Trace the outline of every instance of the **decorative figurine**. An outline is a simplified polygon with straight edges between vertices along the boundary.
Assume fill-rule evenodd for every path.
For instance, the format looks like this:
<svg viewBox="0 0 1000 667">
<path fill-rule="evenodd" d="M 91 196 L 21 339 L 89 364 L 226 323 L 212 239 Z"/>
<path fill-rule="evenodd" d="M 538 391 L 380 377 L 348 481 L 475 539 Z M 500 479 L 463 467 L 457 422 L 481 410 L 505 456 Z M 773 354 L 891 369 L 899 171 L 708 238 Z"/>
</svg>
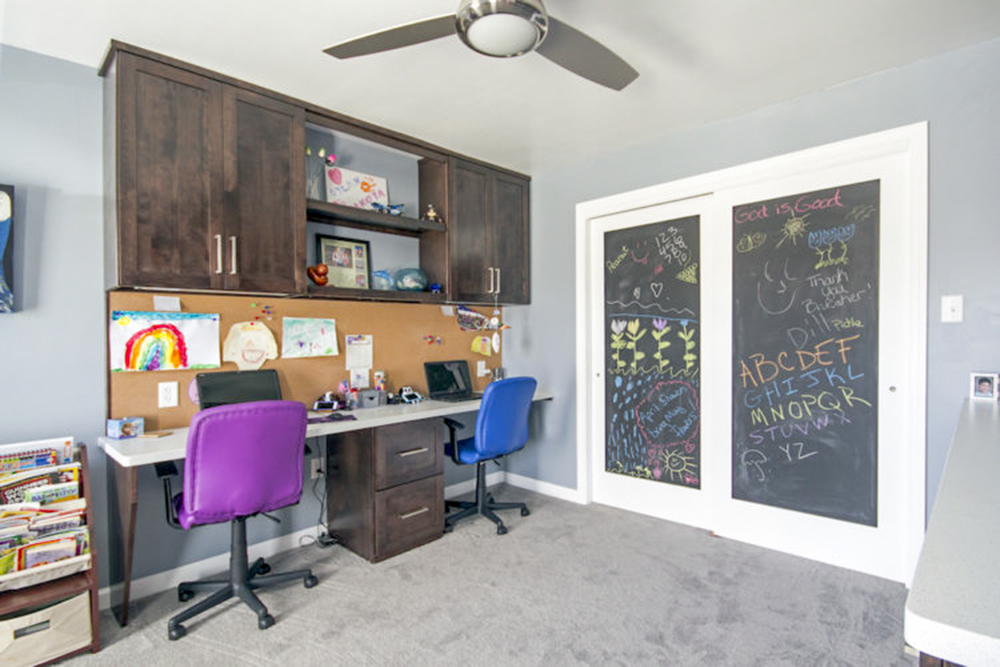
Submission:
<svg viewBox="0 0 1000 667">
<path fill-rule="evenodd" d="M 328 272 L 329 270 L 327 265 L 323 263 L 319 263 L 315 266 L 307 266 L 307 273 L 310 279 L 318 286 L 323 286 L 327 284 L 328 280 Z"/>
<path fill-rule="evenodd" d="M 444 223 L 443 219 L 437 212 L 432 203 L 428 205 L 423 219 L 427 221 Z"/>
</svg>

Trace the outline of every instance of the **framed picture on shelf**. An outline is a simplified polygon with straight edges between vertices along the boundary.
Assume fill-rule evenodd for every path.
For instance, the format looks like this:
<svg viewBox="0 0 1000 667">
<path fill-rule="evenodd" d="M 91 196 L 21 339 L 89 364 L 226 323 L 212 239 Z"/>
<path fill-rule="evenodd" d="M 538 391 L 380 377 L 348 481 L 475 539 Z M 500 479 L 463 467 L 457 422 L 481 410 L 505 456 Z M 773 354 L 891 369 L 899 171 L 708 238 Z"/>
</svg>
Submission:
<svg viewBox="0 0 1000 667">
<path fill-rule="evenodd" d="M 998 373 L 975 372 L 970 374 L 970 399 L 977 400 L 989 400 L 996 401 L 998 394 Z"/>
<path fill-rule="evenodd" d="M 371 270 L 369 242 L 365 241 L 322 235 L 317 235 L 317 261 L 326 264 L 328 268 L 329 285 L 336 287 L 359 289 L 369 289 L 371 282 L 370 278 Z"/>
</svg>

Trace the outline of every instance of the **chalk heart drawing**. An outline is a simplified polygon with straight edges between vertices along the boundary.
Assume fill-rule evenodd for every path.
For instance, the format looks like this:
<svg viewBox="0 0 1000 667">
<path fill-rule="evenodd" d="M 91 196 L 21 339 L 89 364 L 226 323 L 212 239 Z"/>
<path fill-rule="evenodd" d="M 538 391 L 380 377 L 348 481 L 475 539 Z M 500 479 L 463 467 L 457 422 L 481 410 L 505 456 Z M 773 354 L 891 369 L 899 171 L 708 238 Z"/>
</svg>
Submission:
<svg viewBox="0 0 1000 667">
<path fill-rule="evenodd" d="M 651 283 L 650 286 L 652 292 L 655 298 L 659 298 L 659 297 L 662 292 L 663 288 L 663 283 L 656 282 L 658 283 Z"/>
</svg>

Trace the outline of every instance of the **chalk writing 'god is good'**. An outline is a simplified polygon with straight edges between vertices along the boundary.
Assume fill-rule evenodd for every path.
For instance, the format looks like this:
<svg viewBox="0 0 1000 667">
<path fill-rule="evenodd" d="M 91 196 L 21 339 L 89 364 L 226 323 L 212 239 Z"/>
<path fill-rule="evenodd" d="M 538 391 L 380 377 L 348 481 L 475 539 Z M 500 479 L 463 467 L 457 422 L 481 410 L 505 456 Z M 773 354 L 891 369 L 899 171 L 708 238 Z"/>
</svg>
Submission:
<svg viewBox="0 0 1000 667">
<path fill-rule="evenodd" d="M 734 218 L 736 225 L 768 218 L 772 213 L 776 215 L 786 215 L 792 213 L 804 213 L 836 207 L 844 207 L 839 198 L 841 191 L 839 187 L 831 197 L 817 197 L 813 194 L 802 195 L 793 202 L 787 201 L 773 204 L 773 208 L 769 208 L 770 203 L 756 204 L 737 207 L 734 212 Z"/>
</svg>

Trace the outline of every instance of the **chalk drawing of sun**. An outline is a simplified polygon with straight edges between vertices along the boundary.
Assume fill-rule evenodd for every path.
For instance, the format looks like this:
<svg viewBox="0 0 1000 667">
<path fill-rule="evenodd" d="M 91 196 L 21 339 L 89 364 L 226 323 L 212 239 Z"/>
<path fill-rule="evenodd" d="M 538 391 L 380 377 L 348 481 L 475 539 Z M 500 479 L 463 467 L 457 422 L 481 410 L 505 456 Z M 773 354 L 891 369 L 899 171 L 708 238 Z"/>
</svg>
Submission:
<svg viewBox="0 0 1000 667">
<path fill-rule="evenodd" d="M 669 473 L 671 480 L 676 480 L 680 481 L 684 480 L 686 476 L 697 477 L 697 465 L 695 462 L 694 457 L 686 454 L 683 448 L 677 448 L 665 451 L 661 454 L 661 459 L 664 463 L 666 472 Z"/>
<path fill-rule="evenodd" d="M 782 235 L 781 240 L 777 243 L 776 247 L 780 247 L 785 240 L 792 239 L 793 245 L 797 245 L 797 240 L 806 233 L 808 226 L 806 218 L 810 214 L 799 216 L 792 216 L 786 221 L 781 230 Z"/>
</svg>

